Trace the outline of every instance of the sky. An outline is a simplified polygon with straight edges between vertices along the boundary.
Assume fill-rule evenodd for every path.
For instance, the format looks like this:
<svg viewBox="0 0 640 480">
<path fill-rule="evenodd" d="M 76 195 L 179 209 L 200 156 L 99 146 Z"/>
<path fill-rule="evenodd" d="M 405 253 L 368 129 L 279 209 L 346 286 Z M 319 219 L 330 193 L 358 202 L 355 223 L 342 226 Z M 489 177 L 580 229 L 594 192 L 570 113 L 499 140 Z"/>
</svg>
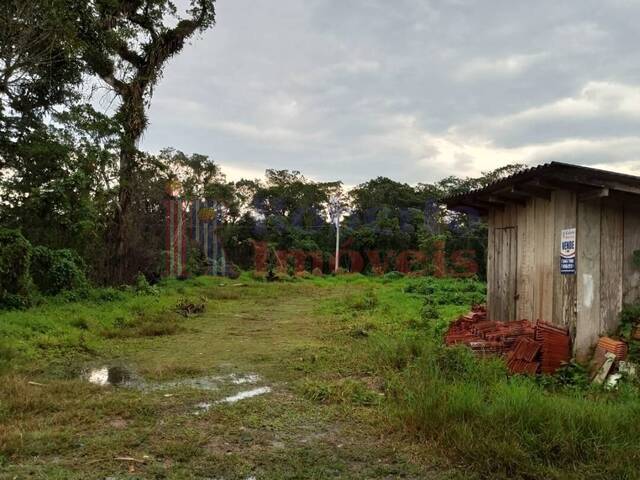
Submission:
<svg viewBox="0 0 640 480">
<path fill-rule="evenodd" d="M 408 184 L 436 181 L 448 175 L 473 176 L 516 161 L 530 165 L 553 161 L 561 161 L 640 175 L 640 0 L 541 0 L 535 1 L 499 0 L 217 0 L 217 26 L 197 37 L 169 63 L 159 84 L 155 89 L 149 113 L 150 125 L 140 146 L 154 153 L 165 147 L 211 156 L 231 180 L 261 177 L 267 168 L 299 170 L 310 179 L 321 181 L 341 180 L 351 186 L 382 175 Z"/>
</svg>

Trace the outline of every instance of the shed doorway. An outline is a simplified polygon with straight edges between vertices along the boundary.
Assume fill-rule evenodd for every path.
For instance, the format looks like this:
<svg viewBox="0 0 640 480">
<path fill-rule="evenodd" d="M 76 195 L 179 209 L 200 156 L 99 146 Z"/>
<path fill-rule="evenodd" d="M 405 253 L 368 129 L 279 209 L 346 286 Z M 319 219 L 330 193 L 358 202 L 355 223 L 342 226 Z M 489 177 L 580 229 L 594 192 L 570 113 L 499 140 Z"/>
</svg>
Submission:
<svg viewBox="0 0 640 480">
<path fill-rule="evenodd" d="M 493 311 L 492 320 L 505 321 L 511 321 L 516 319 L 517 281 L 518 250 L 517 246 L 518 238 L 517 226 L 509 226 L 507 227 L 494 227 L 493 232 L 493 256 L 494 266 L 493 270 L 497 275 L 494 291 L 489 293 L 492 297 L 492 305 Z"/>
</svg>

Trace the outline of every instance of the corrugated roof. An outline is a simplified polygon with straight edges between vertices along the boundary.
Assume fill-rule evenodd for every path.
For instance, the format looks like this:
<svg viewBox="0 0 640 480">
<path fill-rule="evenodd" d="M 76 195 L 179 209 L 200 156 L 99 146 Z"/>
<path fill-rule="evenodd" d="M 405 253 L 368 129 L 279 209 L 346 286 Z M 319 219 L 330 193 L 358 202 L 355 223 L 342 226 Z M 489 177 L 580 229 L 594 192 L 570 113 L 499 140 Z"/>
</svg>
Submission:
<svg viewBox="0 0 640 480">
<path fill-rule="evenodd" d="M 551 162 L 529 168 L 494 182 L 484 187 L 462 194 L 453 195 L 442 199 L 443 203 L 450 207 L 465 205 L 465 201 L 471 203 L 484 200 L 479 198 L 514 186 L 525 185 L 529 182 L 539 180 L 555 181 L 565 183 L 556 186 L 557 189 L 596 188 L 609 188 L 627 193 L 640 195 L 640 176 L 626 174 L 559 162 Z"/>
</svg>

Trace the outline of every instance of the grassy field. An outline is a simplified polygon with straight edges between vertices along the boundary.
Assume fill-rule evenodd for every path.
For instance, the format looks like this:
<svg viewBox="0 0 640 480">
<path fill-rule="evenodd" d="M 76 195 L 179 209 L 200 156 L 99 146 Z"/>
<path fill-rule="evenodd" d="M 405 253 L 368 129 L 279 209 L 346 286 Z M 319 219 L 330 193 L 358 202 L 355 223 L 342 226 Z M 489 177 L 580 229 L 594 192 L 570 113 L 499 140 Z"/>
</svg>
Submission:
<svg viewBox="0 0 640 480">
<path fill-rule="evenodd" d="M 543 382 L 522 378 L 508 379 L 501 361 L 477 361 L 465 349 L 443 349 L 436 339 L 448 321 L 467 310 L 481 292 L 482 286 L 472 281 L 370 278 L 357 275 L 272 283 L 259 282 L 244 274 L 238 281 L 208 277 L 164 283 L 156 292 L 95 291 L 83 301 L 54 300 L 30 311 L 0 313 L 0 478 L 165 478 L 169 479 L 392 478 L 464 479 L 469 478 L 637 478 L 640 461 L 640 404 L 637 387 L 629 382 L 613 393 L 585 388 L 577 374 Z M 119 368 L 127 378 L 121 386 L 96 386 L 86 380 L 89 371 L 106 366 Z M 256 396 L 233 402 L 238 393 Z"/>
</svg>

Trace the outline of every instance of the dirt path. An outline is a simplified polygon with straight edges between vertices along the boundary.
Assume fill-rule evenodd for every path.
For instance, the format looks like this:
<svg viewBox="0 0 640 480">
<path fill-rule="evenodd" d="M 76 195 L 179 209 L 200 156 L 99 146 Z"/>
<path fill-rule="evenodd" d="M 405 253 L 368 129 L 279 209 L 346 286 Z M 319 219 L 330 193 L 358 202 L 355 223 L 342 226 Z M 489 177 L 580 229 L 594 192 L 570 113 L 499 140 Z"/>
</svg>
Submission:
<svg viewBox="0 0 640 480">
<path fill-rule="evenodd" d="M 428 468 L 415 461 L 417 449 L 389 436 L 384 425 L 380 401 L 331 400 L 330 386 L 349 384 L 366 390 L 367 395 L 378 395 L 376 379 L 368 376 L 357 342 L 341 332 L 338 321 L 323 304 L 347 294 L 343 287 L 319 288 L 307 283 L 275 285 L 226 286 L 202 292 L 208 298 L 206 314 L 185 321 L 185 331 L 175 335 L 110 342 L 105 349 L 105 360 L 92 366 L 123 366 L 129 377 L 120 387 L 91 385 L 82 380 L 52 381 L 45 387 L 25 386 L 24 378 L 14 378 L 8 386 L 16 397 L 24 396 L 23 417 L 8 427 L 25 433 L 6 448 L 4 478 L 214 478 L 219 479 L 346 478 L 435 478 Z"/>
</svg>

